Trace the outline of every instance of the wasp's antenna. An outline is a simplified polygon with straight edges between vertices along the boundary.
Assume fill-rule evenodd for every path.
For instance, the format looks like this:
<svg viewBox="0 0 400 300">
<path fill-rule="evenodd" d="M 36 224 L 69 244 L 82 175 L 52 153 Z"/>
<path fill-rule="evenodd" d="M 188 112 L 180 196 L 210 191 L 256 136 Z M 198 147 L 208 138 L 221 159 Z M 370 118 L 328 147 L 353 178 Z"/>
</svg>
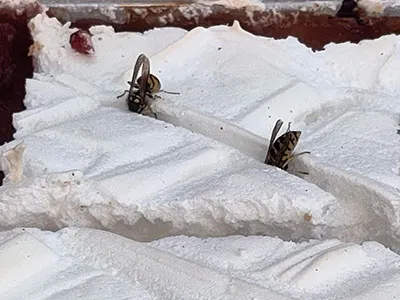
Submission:
<svg viewBox="0 0 400 300">
<path fill-rule="evenodd" d="M 125 90 L 122 94 L 117 96 L 117 98 L 121 98 L 122 97 L 127 93 L 129 93 L 129 90 Z M 128 81 L 128 83 L 129 83 L 129 82 Z"/>
<path fill-rule="evenodd" d="M 288 127 L 286 132 L 289 132 L 290 131 L 291 123 L 290 121 L 288 124 Z"/>
</svg>

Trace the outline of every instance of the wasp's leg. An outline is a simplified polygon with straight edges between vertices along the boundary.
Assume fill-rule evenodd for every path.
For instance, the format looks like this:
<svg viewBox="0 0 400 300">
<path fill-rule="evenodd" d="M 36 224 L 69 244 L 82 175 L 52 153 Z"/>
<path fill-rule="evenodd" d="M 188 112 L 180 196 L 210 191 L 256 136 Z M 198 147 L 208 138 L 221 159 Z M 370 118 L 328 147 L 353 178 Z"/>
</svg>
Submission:
<svg viewBox="0 0 400 300">
<path fill-rule="evenodd" d="M 304 154 L 309 154 L 312 152 L 308 151 L 305 151 L 303 152 L 290 155 L 284 164 L 282 165 L 282 169 L 283 169 L 287 166 L 288 162 L 292 160 L 294 158 Z"/>
<path fill-rule="evenodd" d="M 297 171 L 295 172 L 303 175 L 309 175 L 309 172 L 301 171 Z"/>
<path fill-rule="evenodd" d="M 180 93 L 178 92 L 171 92 L 163 90 L 158 91 L 161 92 L 168 94 L 176 95 L 180 95 Z"/>
<path fill-rule="evenodd" d="M 157 118 L 157 114 L 153 112 L 151 108 L 151 103 L 149 106 L 148 104 L 148 109 L 150 113 L 154 116 L 155 119 L 159 119 Z M 151 99 L 153 99 L 157 98 L 161 99 L 161 97 L 157 95 L 151 95 Z"/>
<path fill-rule="evenodd" d="M 307 154 L 311 154 L 311 152 L 309 151 L 302 151 L 304 152 L 297 153 L 292 155 L 292 157 L 301 156 L 299 155 Z"/>
<path fill-rule="evenodd" d="M 117 97 L 117 98 L 121 98 L 122 97 L 127 93 L 129 93 L 129 90 L 125 90 L 124 93 L 118 96 Z"/>
<path fill-rule="evenodd" d="M 148 105 L 142 110 L 141 114 L 143 114 L 143 115 L 151 117 L 152 115 L 156 120 L 157 118 L 157 114 L 152 110 L 150 105 Z"/>
</svg>

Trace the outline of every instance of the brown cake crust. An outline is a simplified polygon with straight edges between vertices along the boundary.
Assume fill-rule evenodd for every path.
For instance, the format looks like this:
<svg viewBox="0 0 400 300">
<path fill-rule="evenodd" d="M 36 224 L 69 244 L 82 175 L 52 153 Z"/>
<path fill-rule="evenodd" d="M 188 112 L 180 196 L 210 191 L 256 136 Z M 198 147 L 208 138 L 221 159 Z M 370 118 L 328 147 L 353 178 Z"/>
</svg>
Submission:
<svg viewBox="0 0 400 300">
<path fill-rule="evenodd" d="M 86 18 L 71 19 L 73 26 L 86 29 L 93 25 L 112 25 L 117 32 L 126 31 L 142 32 L 157 27 L 178 27 L 190 30 L 198 26 L 208 27 L 216 25 L 231 25 L 234 20 L 238 20 L 243 29 L 257 35 L 281 39 L 291 36 L 297 37 L 300 42 L 315 50 L 323 50 L 326 44 L 349 42 L 357 43 L 366 39 L 374 39 L 387 34 L 400 34 L 400 16 L 386 16 L 376 17 L 367 16 L 362 10 L 350 6 L 355 10 L 348 13 L 339 7 L 337 14 L 334 12 L 329 14 L 312 11 L 295 11 L 287 10 L 278 12 L 274 10 L 261 10 L 254 8 L 230 8 L 220 5 L 213 5 L 209 7 L 176 5 L 168 6 L 159 6 L 135 7 L 125 7 L 120 20 L 113 21 L 106 17 Z M 48 15 L 58 17 L 62 22 L 65 16 L 73 17 L 66 11 L 62 11 L 58 8 L 50 8 Z M 120 23 L 121 19 L 125 22 Z"/>
<path fill-rule="evenodd" d="M 32 59 L 27 55 L 29 47 L 32 43 L 30 33 L 27 27 L 27 21 L 41 10 L 37 4 L 33 4 L 26 7 L 26 10 L 17 10 L 9 8 L 4 8 L 0 10 L 0 101 L 0 145 L 12 140 L 15 130 L 12 124 L 12 114 L 25 109 L 23 102 L 25 95 L 25 80 L 32 77 L 33 73 Z M 0 185 L 4 176 L 0 170 Z"/>
</svg>

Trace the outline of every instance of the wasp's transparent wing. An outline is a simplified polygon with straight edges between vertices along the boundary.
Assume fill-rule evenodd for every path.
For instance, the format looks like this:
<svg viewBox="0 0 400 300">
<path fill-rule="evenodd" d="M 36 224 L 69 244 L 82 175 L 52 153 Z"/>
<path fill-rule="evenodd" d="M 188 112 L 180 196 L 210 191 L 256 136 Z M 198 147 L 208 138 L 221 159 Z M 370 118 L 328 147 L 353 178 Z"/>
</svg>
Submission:
<svg viewBox="0 0 400 300">
<path fill-rule="evenodd" d="M 150 64 L 149 59 L 145 56 L 143 55 L 142 73 L 140 77 L 141 77 L 141 79 L 139 83 L 138 81 L 139 87 L 139 94 L 141 101 L 145 104 L 147 104 L 146 98 L 145 100 L 147 90 L 148 82 L 150 74 Z"/>
<path fill-rule="evenodd" d="M 268 163 L 270 156 L 271 153 L 270 152 L 272 148 L 272 144 L 273 145 L 277 135 L 279 132 L 283 124 L 283 121 L 280 119 L 278 119 L 273 129 L 270 140 L 269 146 L 267 151 L 266 160 L 265 158 L 265 163 Z"/>
<path fill-rule="evenodd" d="M 130 84 L 130 89 L 129 94 L 132 94 L 133 92 L 133 88 L 135 88 L 135 85 L 136 79 L 139 73 L 140 67 L 145 64 L 144 63 L 147 58 L 144 54 L 140 54 L 137 59 L 135 63 L 134 69 L 132 77 Z M 143 67 L 142 68 L 143 70 Z"/>
</svg>

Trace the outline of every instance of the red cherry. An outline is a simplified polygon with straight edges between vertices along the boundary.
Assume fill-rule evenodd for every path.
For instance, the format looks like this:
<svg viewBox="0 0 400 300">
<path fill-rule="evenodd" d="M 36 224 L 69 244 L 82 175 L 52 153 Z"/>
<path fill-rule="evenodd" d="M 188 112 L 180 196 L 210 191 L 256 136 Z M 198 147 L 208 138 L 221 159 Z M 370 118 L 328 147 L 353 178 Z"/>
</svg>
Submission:
<svg viewBox="0 0 400 300">
<path fill-rule="evenodd" d="M 92 54 L 95 52 L 94 49 L 91 38 L 91 34 L 87 31 L 80 29 L 79 30 L 72 34 L 71 33 L 70 40 L 70 44 L 73 49 L 78 52 L 82 54 Z"/>
</svg>

